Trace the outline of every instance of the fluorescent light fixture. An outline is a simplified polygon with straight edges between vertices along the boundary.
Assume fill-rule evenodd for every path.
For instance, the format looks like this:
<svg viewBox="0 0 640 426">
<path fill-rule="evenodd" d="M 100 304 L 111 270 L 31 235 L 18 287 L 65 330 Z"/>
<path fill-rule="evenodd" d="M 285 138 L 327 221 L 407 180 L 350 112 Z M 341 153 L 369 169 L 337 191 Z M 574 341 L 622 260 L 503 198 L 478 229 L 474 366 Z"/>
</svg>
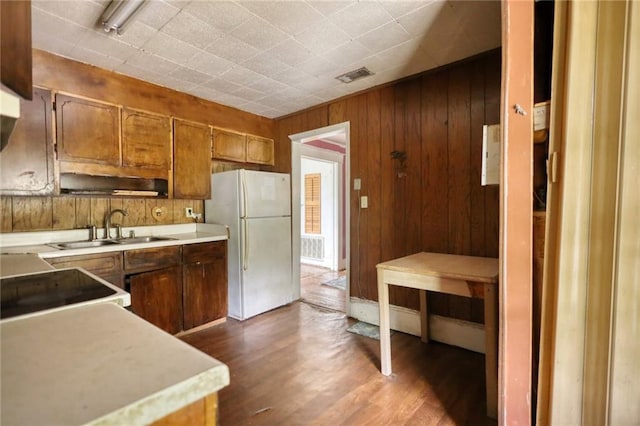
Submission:
<svg viewBox="0 0 640 426">
<path fill-rule="evenodd" d="M 364 66 L 360 68 L 346 73 L 336 77 L 334 77 L 344 83 L 349 83 L 358 79 L 372 75 L 374 74 Z"/>
<path fill-rule="evenodd" d="M 124 30 L 125 26 L 129 23 L 131 19 L 141 8 L 145 4 L 146 0 L 112 0 L 112 1 L 103 14 L 101 20 L 105 32 L 109 32 L 113 29 L 119 36 Z"/>
</svg>

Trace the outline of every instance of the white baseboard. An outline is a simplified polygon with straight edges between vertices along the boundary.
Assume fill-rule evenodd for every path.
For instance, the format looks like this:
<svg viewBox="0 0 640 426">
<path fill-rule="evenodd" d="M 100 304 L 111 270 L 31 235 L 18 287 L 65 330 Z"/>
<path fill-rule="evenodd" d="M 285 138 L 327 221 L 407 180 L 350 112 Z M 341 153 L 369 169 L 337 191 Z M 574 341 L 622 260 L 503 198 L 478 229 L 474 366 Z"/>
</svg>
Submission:
<svg viewBox="0 0 640 426">
<path fill-rule="evenodd" d="M 436 315 L 429 315 L 429 339 L 477 352 L 485 353 L 484 327 L 480 324 Z M 417 336 L 421 336 L 419 311 L 414 310 L 390 304 L 390 325 L 391 329 Z M 350 316 L 361 321 L 379 326 L 379 310 L 377 302 L 358 298 L 350 297 Z"/>
</svg>

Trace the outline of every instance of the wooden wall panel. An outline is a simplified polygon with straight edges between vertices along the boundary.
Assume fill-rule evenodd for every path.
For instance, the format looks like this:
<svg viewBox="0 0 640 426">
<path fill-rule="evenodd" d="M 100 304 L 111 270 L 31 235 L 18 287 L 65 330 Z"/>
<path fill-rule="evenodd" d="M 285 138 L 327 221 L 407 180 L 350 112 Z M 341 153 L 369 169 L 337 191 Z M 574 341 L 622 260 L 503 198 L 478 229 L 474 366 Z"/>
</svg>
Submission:
<svg viewBox="0 0 640 426">
<path fill-rule="evenodd" d="M 498 123 L 500 95 L 500 52 L 494 51 L 489 54 L 392 85 L 332 102 L 324 109 L 301 112 L 276 121 L 276 142 L 289 144 L 288 135 L 321 127 L 311 117 L 327 117 L 326 125 L 350 121 L 350 162 L 351 178 L 362 178 L 362 191 L 353 191 L 351 181 L 348 186 L 351 229 L 351 296 L 377 301 L 375 265 L 380 262 L 419 251 L 428 251 L 498 257 L 498 186 L 480 187 L 482 125 Z M 430 312 L 478 322 L 482 322 L 483 302 L 433 293 L 429 298 Z M 393 287 L 389 288 L 391 303 L 415 309 L 419 306 L 417 291 Z M 399 170 L 399 161 L 390 157 L 393 150 L 407 153 L 406 170 Z M 369 209 L 359 209 L 359 198 L 363 195 L 369 196 Z M 290 151 L 277 157 L 286 159 L 286 171 L 290 171 Z"/>
<path fill-rule="evenodd" d="M 0 200 L 1 232 L 14 232 L 52 230 L 79 229 L 85 228 L 89 225 L 95 225 L 100 228 L 104 226 L 104 217 L 107 211 L 119 208 L 127 210 L 129 216 L 123 217 L 118 214 L 114 216 L 113 223 L 118 223 L 126 227 L 165 224 L 193 223 L 193 219 L 184 217 L 184 207 L 192 207 L 196 213 L 204 213 L 204 204 L 202 200 L 187 200 L 128 198 L 60 197 L 2 197 Z M 152 210 L 154 206 L 164 207 L 163 215 L 156 220 L 152 216 Z"/>
</svg>

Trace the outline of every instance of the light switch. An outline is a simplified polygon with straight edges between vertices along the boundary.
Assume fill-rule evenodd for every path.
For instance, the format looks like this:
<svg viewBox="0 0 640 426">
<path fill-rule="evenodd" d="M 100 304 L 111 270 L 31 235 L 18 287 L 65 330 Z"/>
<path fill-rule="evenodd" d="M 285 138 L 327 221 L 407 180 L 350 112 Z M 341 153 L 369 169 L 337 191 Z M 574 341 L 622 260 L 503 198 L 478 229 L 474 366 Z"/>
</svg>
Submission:
<svg viewBox="0 0 640 426">
<path fill-rule="evenodd" d="M 366 196 L 361 196 L 360 199 L 360 207 L 364 209 L 368 208 L 368 197 Z"/>
<path fill-rule="evenodd" d="M 353 184 L 353 189 L 356 190 L 360 190 L 361 188 L 361 179 L 359 178 L 355 178 Z"/>
</svg>

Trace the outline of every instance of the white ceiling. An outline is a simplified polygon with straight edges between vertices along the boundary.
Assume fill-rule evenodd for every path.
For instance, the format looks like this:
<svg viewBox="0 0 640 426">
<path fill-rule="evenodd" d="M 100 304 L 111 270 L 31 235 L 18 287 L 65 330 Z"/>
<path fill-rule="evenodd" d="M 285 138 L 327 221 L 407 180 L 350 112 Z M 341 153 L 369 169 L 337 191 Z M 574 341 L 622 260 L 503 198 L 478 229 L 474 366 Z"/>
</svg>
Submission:
<svg viewBox="0 0 640 426">
<path fill-rule="evenodd" d="M 282 116 L 365 89 L 433 68 L 498 47 L 500 43 L 500 1 L 495 1 L 252 1 L 152 0 L 148 2 L 121 36 L 104 32 L 99 25 L 99 19 L 110 0 L 32 0 L 33 47 L 270 118 Z M 345 85 L 334 78 L 338 75 L 365 66 L 375 74 Z"/>
</svg>

